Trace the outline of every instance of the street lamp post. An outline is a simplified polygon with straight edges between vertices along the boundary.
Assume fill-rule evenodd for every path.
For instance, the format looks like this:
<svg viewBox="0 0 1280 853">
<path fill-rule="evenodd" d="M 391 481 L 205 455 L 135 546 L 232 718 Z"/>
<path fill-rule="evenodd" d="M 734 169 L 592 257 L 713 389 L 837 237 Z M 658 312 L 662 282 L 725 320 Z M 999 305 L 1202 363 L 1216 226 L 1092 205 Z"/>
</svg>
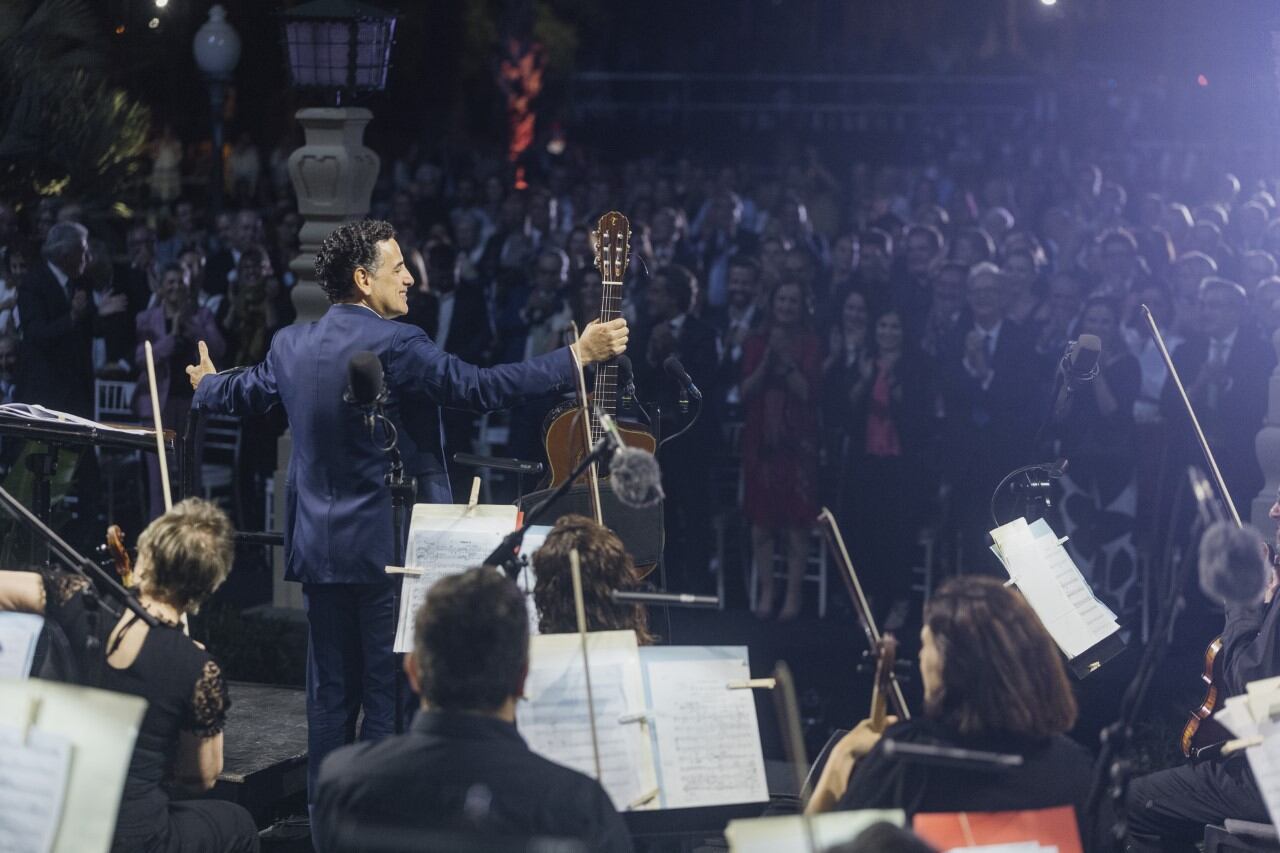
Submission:
<svg viewBox="0 0 1280 853">
<path fill-rule="evenodd" d="M 227 87 L 240 56 L 241 44 L 237 31 L 227 22 L 225 7 L 216 3 L 210 10 L 208 19 L 196 33 L 193 46 L 196 61 L 210 91 L 212 135 L 212 166 L 210 178 L 209 199 L 212 212 L 216 214 L 222 211 L 224 181 L 223 170 L 223 116 Z"/>
<path fill-rule="evenodd" d="M 291 293 L 300 323 L 320 318 L 329 302 L 314 277 L 314 258 L 322 240 L 338 225 L 366 216 L 380 164 L 378 156 L 363 144 L 363 133 L 373 114 L 366 109 L 340 105 L 357 94 L 385 89 L 396 20 L 395 16 L 378 8 L 355 0 L 314 0 L 282 12 L 283 34 L 294 87 L 319 91 L 336 106 L 300 109 L 295 115 L 304 130 L 305 144 L 289 156 L 289 171 L 304 222 L 299 235 L 300 254 L 289 264 L 297 279 Z"/>
</svg>

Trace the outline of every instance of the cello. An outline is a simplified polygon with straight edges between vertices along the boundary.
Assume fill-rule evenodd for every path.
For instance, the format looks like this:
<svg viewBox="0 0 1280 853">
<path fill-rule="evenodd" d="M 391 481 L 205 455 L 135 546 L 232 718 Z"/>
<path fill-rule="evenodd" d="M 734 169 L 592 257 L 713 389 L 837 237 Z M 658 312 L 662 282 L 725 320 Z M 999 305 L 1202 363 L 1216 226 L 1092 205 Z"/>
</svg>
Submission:
<svg viewBox="0 0 1280 853">
<path fill-rule="evenodd" d="M 1201 703 L 1191 711 L 1180 737 L 1180 747 L 1184 757 L 1193 758 L 1203 748 L 1228 740 L 1231 734 L 1211 719 L 1224 693 L 1222 666 L 1219 657 L 1224 645 L 1220 634 L 1210 642 L 1204 654 L 1201 678 L 1206 686 L 1206 694 Z M 1197 416 L 1150 309 L 1144 303 L 1141 310 L 1158 351 L 1178 392 L 1220 498 L 1237 528 L 1243 527 L 1243 522 L 1227 488 L 1219 467 L 1201 427 Z"/>
<path fill-rule="evenodd" d="M 604 431 L 598 411 L 616 419 L 618 394 L 617 387 L 618 368 L 616 363 L 602 363 L 596 367 L 593 390 L 582 399 L 561 404 L 548 414 L 543 427 L 544 448 L 548 459 L 548 475 L 539 489 L 553 488 L 563 483 Z M 602 277 L 602 296 L 598 319 L 601 324 L 621 317 L 624 278 L 628 267 L 630 250 L 630 227 L 628 219 L 621 212 L 612 211 L 601 216 L 592 235 L 595 265 Z M 652 433 L 635 423 L 618 423 L 618 430 L 625 445 L 654 453 L 657 443 Z M 578 482 L 589 482 L 593 477 L 603 481 L 608 477 L 588 471 Z"/>
</svg>

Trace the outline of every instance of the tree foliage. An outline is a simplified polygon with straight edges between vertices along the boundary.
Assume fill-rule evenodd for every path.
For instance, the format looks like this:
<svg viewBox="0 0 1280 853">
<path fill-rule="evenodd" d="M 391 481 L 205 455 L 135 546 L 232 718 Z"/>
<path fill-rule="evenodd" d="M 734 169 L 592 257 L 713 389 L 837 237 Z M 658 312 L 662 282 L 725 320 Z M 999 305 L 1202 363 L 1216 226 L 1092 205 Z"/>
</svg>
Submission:
<svg viewBox="0 0 1280 853">
<path fill-rule="evenodd" d="M 140 168 L 150 126 L 149 110 L 106 81 L 106 46 L 98 22 L 85 0 L 0 0 L 0 197 L 28 203 L 38 196 L 70 194 L 106 205 L 118 200 Z"/>
</svg>

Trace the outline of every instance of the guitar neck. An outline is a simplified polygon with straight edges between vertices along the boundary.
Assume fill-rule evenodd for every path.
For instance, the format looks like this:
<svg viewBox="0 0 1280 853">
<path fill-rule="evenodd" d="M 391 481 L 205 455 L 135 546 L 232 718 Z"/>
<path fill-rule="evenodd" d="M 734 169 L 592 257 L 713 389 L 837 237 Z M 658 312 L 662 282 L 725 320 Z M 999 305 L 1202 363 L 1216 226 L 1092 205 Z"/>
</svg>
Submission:
<svg viewBox="0 0 1280 853">
<path fill-rule="evenodd" d="M 604 431 L 596 412 L 601 411 L 616 419 L 617 411 L 617 364 L 610 361 L 598 365 L 596 370 L 593 391 L 594 404 L 590 417 L 592 443 L 598 441 Z M 621 316 L 621 307 L 623 292 L 623 285 L 621 281 L 604 280 L 602 284 L 602 296 L 599 317 L 599 323 L 606 323 Z"/>
</svg>

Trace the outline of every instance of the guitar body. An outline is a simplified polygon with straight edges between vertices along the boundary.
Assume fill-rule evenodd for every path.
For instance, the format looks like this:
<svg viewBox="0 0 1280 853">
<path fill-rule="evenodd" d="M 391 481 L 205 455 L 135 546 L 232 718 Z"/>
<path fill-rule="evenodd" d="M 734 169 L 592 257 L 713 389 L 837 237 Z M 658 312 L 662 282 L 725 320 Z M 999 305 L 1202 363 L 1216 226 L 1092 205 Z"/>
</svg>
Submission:
<svg viewBox="0 0 1280 853">
<path fill-rule="evenodd" d="M 573 401 L 568 401 L 553 409 L 544 421 L 543 432 L 544 444 L 548 458 L 548 472 L 539 488 L 544 489 L 557 487 L 564 482 L 587 453 L 586 436 L 583 424 L 583 408 Z M 640 424 L 618 423 L 618 429 L 626 446 L 654 453 L 656 449 L 656 441 L 653 435 Z M 599 477 L 603 482 L 607 477 L 607 470 L 602 470 Z M 577 482 L 585 483 L 588 475 L 582 474 Z M 593 396 L 589 394 L 589 406 Z"/>
</svg>

